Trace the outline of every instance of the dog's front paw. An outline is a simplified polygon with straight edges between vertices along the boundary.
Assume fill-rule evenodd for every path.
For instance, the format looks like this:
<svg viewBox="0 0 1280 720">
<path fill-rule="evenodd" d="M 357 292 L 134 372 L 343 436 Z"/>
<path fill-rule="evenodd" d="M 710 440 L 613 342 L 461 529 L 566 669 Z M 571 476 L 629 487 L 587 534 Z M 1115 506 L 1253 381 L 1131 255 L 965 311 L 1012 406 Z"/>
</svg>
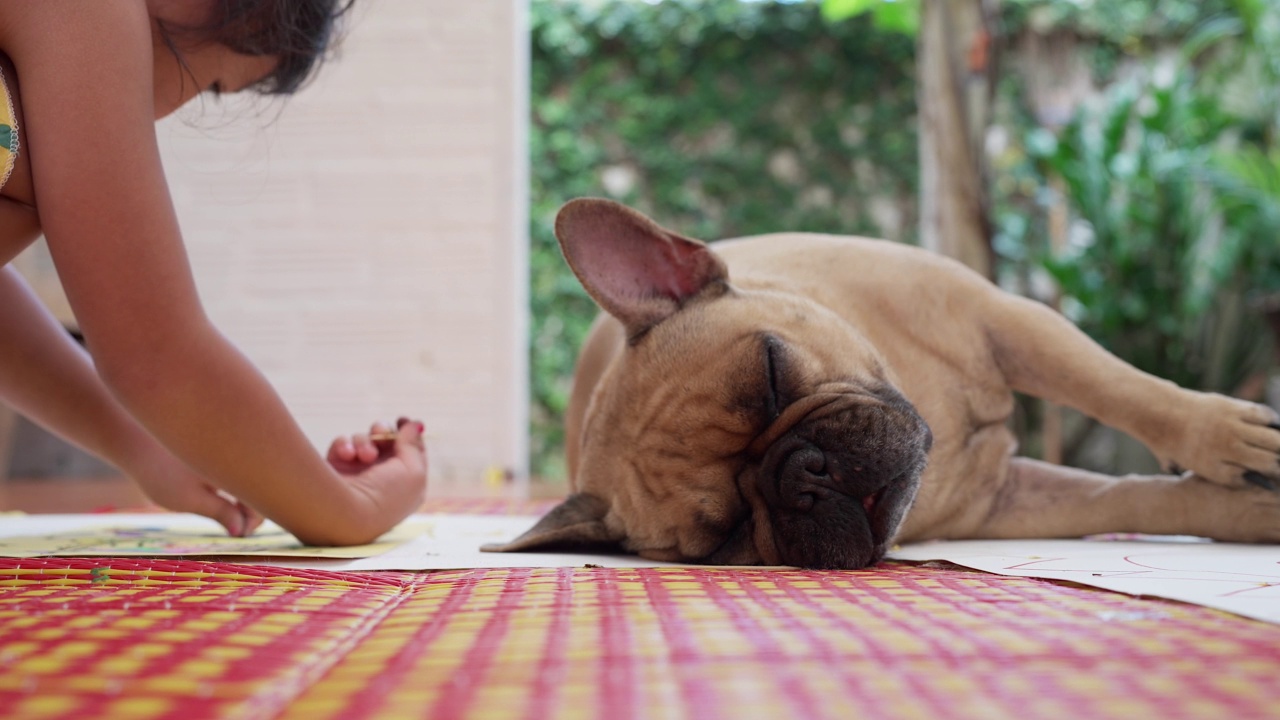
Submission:
<svg viewBox="0 0 1280 720">
<path fill-rule="evenodd" d="M 1280 492 L 1280 415 L 1268 407 L 1215 394 L 1197 393 L 1183 429 L 1161 455 L 1165 467 L 1175 471 L 1189 470 L 1214 483 L 1234 487 L 1251 485 Z"/>
</svg>

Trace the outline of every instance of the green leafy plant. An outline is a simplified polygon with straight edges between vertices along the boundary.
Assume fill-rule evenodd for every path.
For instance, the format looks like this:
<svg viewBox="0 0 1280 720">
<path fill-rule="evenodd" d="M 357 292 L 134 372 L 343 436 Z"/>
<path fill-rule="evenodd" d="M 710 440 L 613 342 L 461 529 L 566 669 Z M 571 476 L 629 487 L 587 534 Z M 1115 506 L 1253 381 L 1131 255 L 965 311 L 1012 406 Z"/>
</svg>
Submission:
<svg viewBox="0 0 1280 720">
<path fill-rule="evenodd" d="M 1265 298 L 1280 311 L 1276 296 L 1280 295 L 1280 5 L 1260 0 L 1231 0 L 1234 12 L 1221 14 L 1204 23 L 1188 52 L 1205 66 L 1203 83 L 1222 100 L 1223 109 L 1235 118 L 1235 142 L 1218 152 L 1200 174 L 1215 190 L 1217 209 L 1222 214 L 1225 236 L 1217 258 L 1220 265 L 1237 268 L 1242 283 L 1256 297 Z"/>
<path fill-rule="evenodd" d="M 821 7 L 823 17 L 830 22 L 837 22 L 864 14 L 869 13 L 876 28 L 888 32 L 897 32 L 912 36 L 917 34 L 920 22 L 920 0 L 822 0 Z"/>
<path fill-rule="evenodd" d="M 1201 171 L 1211 165 L 1215 145 L 1234 121 L 1212 97 L 1200 94 L 1188 70 L 1174 70 L 1157 81 L 1126 82 L 1111 88 L 1098 108 L 1080 113 L 1054 141 L 1042 132 L 1028 145 L 1038 150 L 1045 167 L 1064 180 L 1069 201 L 1080 222 L 1069 249 L 1043 262 L 1064 295 L 1064 311 L 1097 341 L 1139 368 L 1186 386 L 1230 393 L 1268 364 L 1267 337 L 1244 305 L 1251 279 L 1237 224 L 1225 224 Z"/>
<path fill-rule="evenodd" d="M 1127 82 L 1111 88 L 1098 108 L 1078 114 L 1055 141 L 1043 134 L 1028 145 L 1037 149 L 1047 170 L 1063 178 L 1071 206 L 1079 219 L 1074 241 L 1066 251 L 1044 262 L 1064 296 L 1064 311 L 1100 343 L 1141 369 L 1187 386 L 1230 392 L 1265 358 L 1254 333 L 1245 332 L 1240 321 L 1240 288 L 1236 285 L 1241 255 L 1223 252 L 1224 235 L 1208 191 L 1197 179 L 1197 169 L 1208 165 L 1213 146 L 1231 122 L 1212 99 L 1197 93 L 1189 73 L 1175 70 L 1160 81 Z"/>
<path fill-rule="evenodd" d="M 1216 155 L 1206 175 L 1217 191 L 1217 207 L 1223 213 L 1226 236 L 1219 251 L 1218 263 L 1228 268 L 1236 268 L 1253 295 L 1260 297 L 1280 294 L 1280 148 L 1274 147 L 1269 150 L 1254 146 L 1236 149 Z"/>
</svg>

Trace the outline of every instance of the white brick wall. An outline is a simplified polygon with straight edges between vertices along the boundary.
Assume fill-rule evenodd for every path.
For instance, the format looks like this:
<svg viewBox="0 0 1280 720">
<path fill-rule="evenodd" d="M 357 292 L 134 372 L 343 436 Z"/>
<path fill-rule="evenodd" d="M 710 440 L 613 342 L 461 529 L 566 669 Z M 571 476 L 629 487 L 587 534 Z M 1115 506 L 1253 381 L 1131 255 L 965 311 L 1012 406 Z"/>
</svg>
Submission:
<svg viewBox="0 0 1280 720">
<path fill-rule="evenodd" d="M 172 190 L 202 296 L 213 320 L 266 373 L 318 447 L 336 434 L 363 429 L 371 420 L 406 414 L 423 417 L 428 428 L 433 493 L 491 494 L 499 491 L 482 480 L 490 467 L 512 469 L 523 479 L 527 452 L 526 308 L 527 222 L 527 31 L 522 0 L 357 0 L 354 22 L 337 58 L 324 67 L 315 83 L 285 103 L 200 100 L 160 125 L 159 133 Z"/>
</svg>

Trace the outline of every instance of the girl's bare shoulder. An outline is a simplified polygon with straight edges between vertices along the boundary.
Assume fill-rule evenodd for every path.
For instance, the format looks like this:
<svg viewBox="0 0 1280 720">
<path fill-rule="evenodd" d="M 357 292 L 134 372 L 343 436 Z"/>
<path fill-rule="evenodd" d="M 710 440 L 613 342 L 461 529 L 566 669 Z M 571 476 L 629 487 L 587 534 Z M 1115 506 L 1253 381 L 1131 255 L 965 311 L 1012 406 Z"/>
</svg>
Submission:
<svg viewBox="0 0 1280 720">
<path fill-rule="evenodd" d="M 115 38 L 122 41 L 150 36 L 149 4 L 147 0 L 112 0 L 108 2 L 81 2 L 77 0 L 41 0 L 37 2 L 22 2 L 0 3 L 0 49 L 20 66 L 24 57 L 33 52 L 41 54 L 55 44 L 58 38 L 79 36 L 87 30 L 96 29 L 106 37 L 113 32 L 133 30 L 127 36 Z M 143 35 L 136 35 L 140 29 Z"/>
</svg>

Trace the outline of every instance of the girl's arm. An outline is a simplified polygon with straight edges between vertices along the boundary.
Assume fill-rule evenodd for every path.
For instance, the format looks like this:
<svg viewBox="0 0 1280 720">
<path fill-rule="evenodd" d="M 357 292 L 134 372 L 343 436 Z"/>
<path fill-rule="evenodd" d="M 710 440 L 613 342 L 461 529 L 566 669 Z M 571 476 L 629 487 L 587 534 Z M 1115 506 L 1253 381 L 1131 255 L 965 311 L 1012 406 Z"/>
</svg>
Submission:
<svg viewBox="0 0 1280 720">
<path fill-rule="evenodd" d="M 154 129 L 151 23 L 143 0 L 86 3 L 78 0 L 45 0 L 6 6 L 0 41 L 11 56 L 22 84 L 27 138 L 38 209 L 51 254 L 103 380 L 132 416 L 195 471 L 253 506 L 309 544 L 351 544 L 371 540 L 418 507 L 425 487 L 425 460 L 410 430 L 402 430 L 395 457 L 347 480 L 341 477 L 315 452 L 265 378 L 211 325 L 199 303 L 161 165 Z"/>
<path fill-rule="evenodd" d="M 0 355 L 0 398 L 33 421 L 58 433 L 61 437 L 104 460 L 133 478 L 154 501 L 170 509 L 197 513 L 217 520 L 234 536 L 250 533 L 261 521 L 261 517 L 245 507 L 217 495 L 216 491 L 164 448 L 132 419 L 103 385 L 86 354 L 47 311 L 12 267 L 0 268 L 0 336 L 5 342 L 5 352 Z"/>
</svg>

